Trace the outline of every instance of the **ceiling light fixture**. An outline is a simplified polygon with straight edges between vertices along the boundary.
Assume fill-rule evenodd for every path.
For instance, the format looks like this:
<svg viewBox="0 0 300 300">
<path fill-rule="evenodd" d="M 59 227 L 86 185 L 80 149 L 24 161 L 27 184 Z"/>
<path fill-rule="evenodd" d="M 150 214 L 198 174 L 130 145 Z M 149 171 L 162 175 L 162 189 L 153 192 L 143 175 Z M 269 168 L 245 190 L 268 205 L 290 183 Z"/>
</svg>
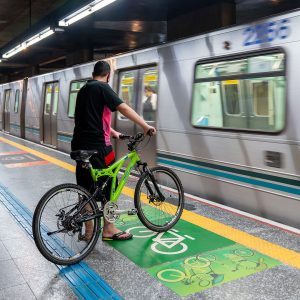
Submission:
<svg viewBox="0 0 300 300">
<path fill-rule="evenodd" d="M 3 58 L 9 58 L 20 52 L 30 46 L 46 38 L 54 33 L 54 30 L 49 27 L 39 33 L 31 37 L 15 47 L 2 55 Z"/>
<path fill-rule="evenodd" d="M 68 26 L 89 15 L 99 10 L 116 1 L 117 0 L 96 0 L 85 6 L 73 13 L 69 15 L 63 19 L 59 21 L 59 26 Z"/>
<path fill-rule="evenodd" d="M 42 31 L 38 34 L 35 35 L 29 39 L 25 41 L 27 47 L 28 47 L 46 38 L 54 33 L 54 29 L 53 31 L 49 26 L 48 28 Z"/>
<path fill-rule="evenodd" d="M 21 43 L 23 44 L 20 44 L 15 47 L 4 54 L 1 56 L 4 58 L 9 58 L 13 56 L 19 52 L 20 52 L 25 49 L 26 49 L 26 47 L 25 43 Z"/>
</svg>

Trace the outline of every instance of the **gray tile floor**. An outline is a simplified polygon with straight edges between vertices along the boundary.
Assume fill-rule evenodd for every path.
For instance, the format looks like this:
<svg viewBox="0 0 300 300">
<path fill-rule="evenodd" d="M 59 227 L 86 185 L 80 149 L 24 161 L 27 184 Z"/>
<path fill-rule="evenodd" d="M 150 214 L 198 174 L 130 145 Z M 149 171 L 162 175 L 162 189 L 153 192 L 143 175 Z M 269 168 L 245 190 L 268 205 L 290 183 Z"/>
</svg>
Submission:
<svg viewBox="0 0 300 300">
<path fill-rule="evenodd" d="M 64 281 L 59 275 L 59 271 L 55 266 L 44 259 L 36 248 L 33 241 L 23 229 L 18 225 L 13 217 L 4 206 L 0 202 L 0 217 L 1 221 L 0 226 L 0 299 L 11 300 L 22 299 L 26 300 L 37 299 L 77 299 Z"/>
<path fill-rule="evenodd" d="M 48 262 L 40 255 L 33 242 L 6 209 L 0 203 L 0 299 L 76 299 L 76 297 L 60 276 L 57 268 L 52 264 Z M 99 240 L 94 250 L 85 261 L 125 299 L 181 299 L 176 294 L 150 276 L 147 272 L 140 268 L 117 251 Z M 234 281 L 213 288 L 184 299 L 228 299 L 232 300 L 257 299 L 290 299 L 295 300 L 300 298 L 300 270 L 285 265 L 280 266 Z M 75 182 L 75 177 L 73 173 L 52 164 L 20 169 L 7 169 L 0 163 L 0 182 L 5 186 L 32 211 L 43 194 L 50 188 L 58 184 L 69 182 Z M 187 207 L 197 213 L 269 241 L 300 252 L 300 237 L 269 226 L 198 202 L 187 200 Z M 30 144 L 25 141 L 15 140 L 20 143 L 72 164 L 74 163 L 65 155 Z M 0 143 L 0 152 L 16 150 L 8 145 Z M 122 195 L 122 199 L 126 205 L 133 205 L 131 200 Z M 136 181 L 132 178 L 128 186 L 134 187 Z"/>
</svg>

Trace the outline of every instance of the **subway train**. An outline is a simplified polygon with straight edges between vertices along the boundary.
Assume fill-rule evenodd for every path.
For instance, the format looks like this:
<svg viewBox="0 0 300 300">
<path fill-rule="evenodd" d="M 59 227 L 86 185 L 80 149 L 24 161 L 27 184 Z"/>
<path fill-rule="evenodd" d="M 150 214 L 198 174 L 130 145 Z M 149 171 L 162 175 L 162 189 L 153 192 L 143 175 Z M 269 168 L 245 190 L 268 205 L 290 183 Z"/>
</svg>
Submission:
<svg viewBox="0 0 300 300">
<path fill-rule="evenodd" d="M 300 11 L 296 10 L 252 23 L 228 28 L 145 49 L 114 56 L 108 59 L 113 71 L 110 84 L 123 100 L 136 110 L 150 124 L 158 128 L 158 134 L 152 138 L 143 151 L 142 157 L 152 165 L 170 166 L 180 177 L 186 192 L 226 205 L 289 225 L 300 228 L 300 78 L 300 32 Z M 74 123 L 74 114 L 77 92 L 92 75 L 94 61 L 55 72 L 0 85 L 0 129 L 13 135 L 69 153 Z M 115 113 L 112 127 L 123 133 L 132 134 L 142 130 L 120 114 Z M 114 146 L 118 158 L 126 152 L 126 142 L 117 141 Z"/>
</svg>

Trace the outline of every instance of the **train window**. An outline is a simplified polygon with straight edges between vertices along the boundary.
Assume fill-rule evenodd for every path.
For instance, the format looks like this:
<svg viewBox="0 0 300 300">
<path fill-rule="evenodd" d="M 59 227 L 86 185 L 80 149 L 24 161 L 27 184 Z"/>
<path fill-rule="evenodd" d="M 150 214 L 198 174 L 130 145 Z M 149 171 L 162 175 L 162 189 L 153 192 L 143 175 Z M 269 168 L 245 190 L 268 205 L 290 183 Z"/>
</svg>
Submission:
<svg viewBox="0 0 300 300">
<path fill-rule="evenodd" d="M 136 76 L 134 71 L 127 71 L 123 72 L 120 72 L 119 95 L 120 98 L 127 104 L 134 109 L 136 109 L 135 104 L 135 99 L 134 95 L 136 86 L 135 85 L 136 79 L 135 81 Z M 121 119 L 128 119 L 122 115 L 123 114 L 118 113 L 118 118 Z"/>
<path fill-rule="evenodd" d="M 222 92 L 224 96 L 226 106 L 225 106 L 227 115 L 228 114 L 234 115 L 238 115 L 240 114 L 239 85 L 239 81 L 237 80 L 227 80 L 222 83 L 223 87 L 223 91 Z"/>
<path fill-rule="evenodd" d="M 49 115 L 50 113 L 51 106 L 52 90 L 52 84 L 47 84 L 46 87 L 45 98 L 44 109 L 44 113 L 45 115 Z"/>
<path fill-rule="evenodd" d="M 285 60 L 285 54 L 280 52 L 275 52 L 249 56 L 244 58 L 233 59 L 219 62 L 199 63 L 196 65 L 193 92 L 193 99 L 191 119 L 192 125 L 198 127 L 210 127 L 226 129 L 231 129 L 250 130 L 268 132 L 277 132 L 283 129 L 285 121 L 286 93 Z"/>
<path fill-rule="evenodd" d="M 19 105 L 20 91 L 21 90 L 17 89 L 15 95 L 14 111 L 16 113 L 18 113 Z"/>
<path fill-rule="evenodd" d="M 243 60 L 239 60 L 235 61 L 230 64 L 226 62 L 217 62 L 205 64 L 197 66 L 196 71 L 196 79 L 215 77 L 230 75 L 242 74 L 246 72 L 247 64 L 247 62 L 244 58 Z"/>
<path fill-rule="evenodd" d="M 157 68 L 149 68 L 144 71 L 143 78 L 143 85 L 142 92 L 143 90 L 142 104 L 142 108 L 143 118 L 147 121 L 155 121 L 156 110 L 157 108 L 157 96 L 158 74 Z"/>
<path fill-rule="evenodd" d="M 54 117 L 57 113 L 58 108 L 59 90 L 59 83 L 57 82 L 54 82 L 50 83 L 46 83 L 45 85 L 45 89 L 44 108 L 44 115 L 48 115 L 52 114 Z"/>
<path fill-rule="evenodd" d="M 269 82 L 267 81 L 259 81 L 257 82 L 252 82 L 253 103 L 254 109 L 254 113 L 257 115 L 262 115 L 266 116 L 269 115 L 269 106 L 272 105 L 272 99 L 269 95 Z"/>
<path fill-rule="evenodd" d="M 53 86 L 54 84 L 54 89 L 53 102 L 52 115 L 56 115 L 57 114 L 58 106 L 59 90 L 59 88 L 58 83 L 54 83 Z"/>
<path fill-rule="evenodd" d="M 68 114 L 68 117 L 73 118 L 75 113 L 76 100 L 77 96 L 78 93 L 81 88 L 86 82 L 86 80 L 81 80 L 79 81 L 75 81 L 71 82 L 70 92 L 69 97 Z"/>
<path fill-rule="evenodd" d="M 4 111 L 6 112 L 10 112 L 10 100 L 11 90 L 9 89 L 7 90 L 5 90 L 4 99 L 5 103 L 4 101 Z"/>
</svg>

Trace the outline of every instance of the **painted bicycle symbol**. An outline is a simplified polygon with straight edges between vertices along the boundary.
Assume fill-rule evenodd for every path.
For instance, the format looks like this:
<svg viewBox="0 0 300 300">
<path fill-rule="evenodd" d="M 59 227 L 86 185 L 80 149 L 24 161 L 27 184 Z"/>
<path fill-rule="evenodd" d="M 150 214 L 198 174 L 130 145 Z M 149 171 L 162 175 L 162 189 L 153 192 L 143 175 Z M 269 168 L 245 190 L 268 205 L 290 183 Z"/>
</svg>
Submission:
<svg viewBox="0 0 300 300">
<path fill-rule="evenodd" d="M 214 255 L 209 255 L 205 257 L 198 255 L 185 259 L 182 266 L 183 270 L 173 269 L 166 269 L 162 270 L 157 273 L 157 277 L 161 280 L 166 282 L 173 283 L 181 281 L 186 285 L 190 285 L 194 283 L 198 283 L 198 285 L 202 287 L 206 287 L 212 284 L 213 285 L 221 282 L 225 279 L 223 274 L 217 274 L 213 271 L 211 267 L 211 263 L 217 259 Z"/>
<path fill-rule="evenodd" d="M 250 271 L 248 270 L 261 271 L 266 270 L 269 266 L 265 263 L 264 258 L 260 258 L 256 260 L 253 259 L 254 253 L 252 250 L 248 249 L 238 249 L 229 254 L 224 255 L 233 262 L 235 263 L 235 268 L 231 271 L 234 272 L 242 270 L 245 270 Z"/>
<path fill-rule="evenodd" d="M 196 239 L 192 237 L 187 235 L 183 235 L 178 234 L 179 230 L 172 229 L 167 232 L 163 232 L 158 234 L 149 230 L 142 226 L 138 226 L 127 229 L 126 231 L 132 233 L 135 238 L 148 238 L 153 237 L 151 247 L 152 251 L 160 254 L 169 255 L 173 255 L 183 253 L 188 250 L 188 246 L 182 242 L 186 239 L 194 240 Z"/>
</svg>

